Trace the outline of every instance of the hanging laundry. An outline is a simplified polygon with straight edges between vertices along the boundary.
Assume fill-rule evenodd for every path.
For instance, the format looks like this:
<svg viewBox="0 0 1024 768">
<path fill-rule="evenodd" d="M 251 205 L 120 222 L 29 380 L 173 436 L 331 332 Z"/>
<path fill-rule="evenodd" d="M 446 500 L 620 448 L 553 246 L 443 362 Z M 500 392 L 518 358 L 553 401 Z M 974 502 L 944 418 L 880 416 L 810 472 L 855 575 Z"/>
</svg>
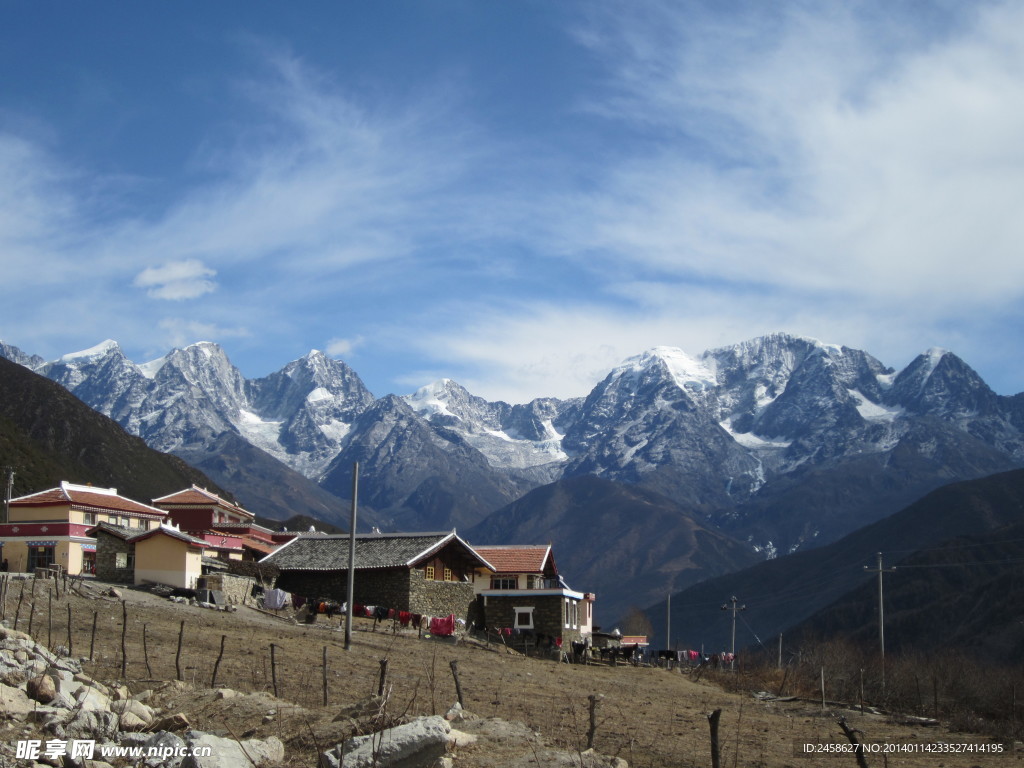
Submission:
<svg viewBox="0 0 1024 768">
<path fill-rule="evenodd" d="M 400 611 L 398 615 L 399 622 L 402 627 L 408 627 L 410 623 L 412 616 L 411 612 L 405 611 Z"/>
<path fill-rule="evenodd" d="M 430 620 L 430 633 L 439 636 L 450 636 L 454 634 L 455 630 L 455 616 L 452 614 L 447 617 L 435 617 Z"/>
<path fill-rule="evenodd" d="M 263 604 L 264 608 L 274 610 L 282 608 L 287 604 L 288 598 L 288 593 L 278 589 L 272 589 L 265 592 Z"/>
</svg>

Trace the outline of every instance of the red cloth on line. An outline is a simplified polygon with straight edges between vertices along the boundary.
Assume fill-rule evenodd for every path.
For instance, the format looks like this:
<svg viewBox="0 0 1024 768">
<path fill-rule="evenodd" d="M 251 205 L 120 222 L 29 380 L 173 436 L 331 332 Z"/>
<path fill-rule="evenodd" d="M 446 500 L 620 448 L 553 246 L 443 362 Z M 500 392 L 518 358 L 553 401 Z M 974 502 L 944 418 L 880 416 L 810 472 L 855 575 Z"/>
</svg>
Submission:
<svg viewBox="0 0 1024 768">
<path fill-rule="evenodd" d="M 430 633 L 439 636 L 449 636 L 454 634 L 455 630 L 455 616 L 452 614 L 447 617 L 442 618 L 438 617 L 432 618 L 430 622 Z"/>
</svg>

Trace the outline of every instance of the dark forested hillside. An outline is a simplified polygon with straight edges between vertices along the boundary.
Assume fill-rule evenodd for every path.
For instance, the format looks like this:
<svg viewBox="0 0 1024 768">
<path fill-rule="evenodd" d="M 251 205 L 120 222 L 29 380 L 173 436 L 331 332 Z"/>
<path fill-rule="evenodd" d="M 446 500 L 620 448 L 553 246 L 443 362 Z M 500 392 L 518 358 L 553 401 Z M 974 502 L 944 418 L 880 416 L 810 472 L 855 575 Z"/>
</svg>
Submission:
<svg viewBox="0 0 1024 768">
<path fill-rule="evenodd" d="M 0 464 L 15 469 L 14 495 L 22 495 L 56 485 L 62 480 L 117 488 L 120 494 L 145 502 L 195 483 L 228 497 L 228 493 L 211 482 L 205 475 L 178 458 L 152 450 L 139 438 L 130 435 L 114 422 L 86 405 L 59 385 L 13 362 L 0 358 Z"/>
<path fill-rule="evenodd" d="M 861 614 L 850 608 L 852 619 L 840 621 L 845 608 L 828 620 L 835 631 L 866 622 L 878 634 L 867 595 L 877 595 L 876 583 L 863 567 L 876 565 L 876 552 L 883 552 L 885 566 L 917 562 L 908 558 L 918 552 L 942 546 L 948 541 L 965 536 L 986 536 L 1007 527 L 1024 524 L 1024 470 L 1015 470 L 981 479 L 956 483 L 940 488 L 888 518 L 861 529 L 830 545 L 765 562 L 739 572 L 704 582 L 672 596 L 672 636 L 689 647 L 727 648 L 731 627 L 729 612 L 719 610 L 734 594 L 747 607 L 738 623 L 737 646 L 745 646 L 768 640 L 806 620 L 825 607 L 844 600 L 854 589 L 861 597 Z M 968 578 L 968 571 L 946 574 L 944 569 L 920 569 L 922 575 L 909 582 L 918 591 L 915 600 L 934 593 L 938 601 L 958 599 L 957 589 L 978 589 L 985 600 L 998 604 L 1008 617 L 1019 610 L 997 591 L 986 593 L 980 581 L 969 586 L 956 580 Z M 662 602 L 647 609 L 658 637 L 665 637 L 666 605 Z M 912 574 L 911 568 L 887 577 L 891 585 Z M 988 573 L 1001 589 L 1013 590 L 1012 584 L 997 582 L 998 573 L 994 569 Z M 992 556 L 992 560 L 1013 559 L 1012 549 Z"/>
</svg>

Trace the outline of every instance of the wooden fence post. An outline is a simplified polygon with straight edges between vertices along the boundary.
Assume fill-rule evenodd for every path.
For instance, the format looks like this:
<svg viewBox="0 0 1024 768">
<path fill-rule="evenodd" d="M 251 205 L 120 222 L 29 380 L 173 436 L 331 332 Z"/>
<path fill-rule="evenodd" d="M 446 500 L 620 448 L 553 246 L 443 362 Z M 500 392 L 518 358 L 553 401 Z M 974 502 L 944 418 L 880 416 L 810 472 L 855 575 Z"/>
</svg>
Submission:
<svg viewBox="0 0 1024 768">
<path fill-rule="evenodd" d="M 144 656 L 147 672 L 147 677 L 152 679 L 153 675 L 148 655 L 147 629 L 148 625 L 143 623 L 142 634 Z"/>
<path fill-rule="evenodd" d="M 720 768 L 720 753 L 719 730 L 719 723 L 722 711 L 720 708 L 708 714 L 707 717 L 709 722 L 711 742 L 711 750 L 712 768 Z"/>
<path fill-rule="evenodd" d="M 211 681 L 211 688 L 216 687 L 216 681 L 219 668 L 224 652 L 226 637 L 226 635 L 222 635 L 219 653 L 215 663 Z"/>
<path fill-rule="evenodd" d="M 276 663 L 275 644 L 271 643 L 270 645 L 271 667 L 273 691 L 275 697 L 278 697 L 278 689 L 277 678 Z"/>
<path fill-rule="evenodd" d="M 327 646 L 323 646 L 322 655 L 322 694 L 323 706 L 328 706 L 328 650 Z"/>
<path fill-rule="evenodd" d="M 121 639 L 121 652 L 122 656 L 121 667 L 121 678 L 126 680 L 127 674 L 127 646 L 126 641 L 128 617 L 127 612 L 127 605 L 125 600 L 122 600 L 122 613 L 123 617 Z"/>
<path fill-rule="evenodd" d="M 596 717 L 596 712 L 598 697 L 597 695 L 592 694 L 588 696 L 589 702 L 589 728 L 587 736 L 587 749 L 593 749 L 597 728 Z"/>
<path fill-rule="evenodd" d="M 93 616 L 91 633 L 90 650 L 89 659 L 91 663 L 94 659 L 95 638 L 96 634 L 98 612 L 94 611 Z"/>
<path fill-rule="evenodd" d="M 183 679 L 181 671 L 180 660 L 183 642 L 183 638 L 185 625 L 185 621 L 183 619 L 180 623 L 180 628 L 175 659 L 176 675 L 176 679 L 180 681 Z"/>
<path fill-rule="evenodd" d="M 462 690 L 458 672 L 457 661 L 454 659 L 450 661 L 450 665 L 455 683 L 458 703 L 464 710 L 464 702 Z"/>
<path fill-rule="evenodd" d="M 67 640 L 68 656 L 73 657 L 72 630 L 72 609 L 70 599 L 67 604 Z"/>
<path fill-rule="evenodd" d="M 385 688 L 388 668 L 388 658 L 379 659 L 380 668 L 378 690 L 378 696 L 383 696 Z"/>
</svg>

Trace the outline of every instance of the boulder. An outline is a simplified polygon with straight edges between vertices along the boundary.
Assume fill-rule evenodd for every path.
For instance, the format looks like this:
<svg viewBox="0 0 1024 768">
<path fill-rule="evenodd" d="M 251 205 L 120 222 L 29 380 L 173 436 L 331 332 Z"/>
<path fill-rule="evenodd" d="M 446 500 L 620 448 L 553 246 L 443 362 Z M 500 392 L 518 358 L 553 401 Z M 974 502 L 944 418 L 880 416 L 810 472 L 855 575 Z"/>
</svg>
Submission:
<svg viewBox="0 0 1024 768">
<path fill-rule="evenodd" d="M 143 765 L 147 768 L 177 768 L 183 760 L 183 751 L 186 746 L 185 742 L 176 734 L 166 731 L 160 731 L 151 735 L 143 745 L 145 754 L 152 755 L 144 760 Z"/>
<path fill-rule="evenodd" d="M 118 727 L 120 731 L 124 731 L 135 732 L 144 730 L 147 726 L 148 722 L 129 711 L 121 714 Z"/>
<path fill-rule="evenodd" d="M 186 715 L 182 713 L 176 713 L 162 718 L 153 725 L 153 731 L 184 731 L 190 728 L 191 724 Z"/>
<path fill-rule="evenodd" d="M 34 705 L 24 690 L 0 683 L 0 715 L 7 718 L 22 720 L 28 716 L 34 709 Z"/>
<path fill-rule="evenodd" d="M 30 679 L 26 684 L 26 691 L 29 697 L 38 702 L 43 704 L 47 704 L 53 700 L 57 694 L 57 688 L 53 678 L 48 675 L 40 675 Z"/>
<path fill-rule="evenodd" d="M 352 738 L 323 754 L 321 764 L 330 768 L 341 768 L 341 759 L 344 754 L 344 768 L 426 768 L 445 755 L 451 740 L 451 729 L 449 724 L 442 716 L 421 718 L 377 733 Z"/>
<path fill-rule="evenodd" d="M 187 739 L 191 754 L 182 760 L 179 768 L 257 768 L 276 766 L 283 762 L 285 754 L 283 743 L 277 737 L 271 737 L 265 740 L 251 739 L 241 742 L 204 733 L 192 733 Z M 209 756 L 200 756 L 195 753 L 208 746 Z"/>
</svg>

